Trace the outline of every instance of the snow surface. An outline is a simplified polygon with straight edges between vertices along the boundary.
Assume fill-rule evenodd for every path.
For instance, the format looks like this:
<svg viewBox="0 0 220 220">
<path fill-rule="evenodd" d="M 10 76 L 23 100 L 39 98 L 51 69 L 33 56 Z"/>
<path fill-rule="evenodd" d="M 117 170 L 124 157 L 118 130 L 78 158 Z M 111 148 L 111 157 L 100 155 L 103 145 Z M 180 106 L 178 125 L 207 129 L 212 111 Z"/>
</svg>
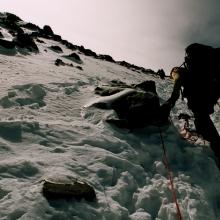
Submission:
<svg viewBox="0 0 220 220">
<path fill-rule="evenodd" d="M 13 55 L 0 54 L 0 114 L 0 129 L 5 130 L 5 136 L 0 137 L 0 219 L 41 220 L 49 219 L 54 220 L 64 219 L 83 220 L 172 220 L 176 219 L 176 208 L 173 202 L 167 171 L 163 163 L 163 151 L 160 137 L 159 128 L 153 126 L 135 130 L 131 132 L 125 129 L 119 129 L 107 123 L 106 119 L 113 118 L 116 114 L 111 110 L 98 109 L 90 104 L 99 100 L 99 96 L 94 93 L 95 86 L 108 84 L 110 80 L 120 80 L 128 84 L 139 83 L 145 80 L 156 80 L 157 90 L 162 102 L 168 98 L 172 90 L 172 84 L 169 79 L 161 80 L 155 76 L 133 71 L 119 65 L 85 56 L 76 51 L 83 62 L 80 66 L 83 70 L 76 69 L 79 64 L 66 59 L 62 55 L 69 55 L 72 51 L 59 43 L 51 40 L 42 39 L 45 43 L 36 42 L 40 50 L 38 54 L 23 55 L 19 53 Z M 208 146 L 204 146 L 202 141 L 197 145 L 190 144 L 180 138 L 178 130 L 180 122 L 177 117 L 180 112 L 189 112 L 185 103 L 179 100 L 171 115 L 172 124 L 162 127 L 162 134 L 167 152 L 169 164 L 173 174 L 175 188 L 180 209 L 184 220 L 215 220 L 220 219 L 220 173 L 212 157 L 212 153 Z M 61 175 L 73 176 L 84 180 L 94 187 L 98 200 L 94 202 L 61 199 L 55 200 L 47 200 L 42 193 L 42 180 L 48 177 Z M 220 115 L 219 108 L 215 107 L 217 111 L 212 117 L 219 131 L 220 127 L 219 119 Z M 57 58 L 75 66 L 57 66 L 53 64 Z M 53 44 L 62 47 L 63 53 L 59 54 L 49 49 Z"/>
</svg>

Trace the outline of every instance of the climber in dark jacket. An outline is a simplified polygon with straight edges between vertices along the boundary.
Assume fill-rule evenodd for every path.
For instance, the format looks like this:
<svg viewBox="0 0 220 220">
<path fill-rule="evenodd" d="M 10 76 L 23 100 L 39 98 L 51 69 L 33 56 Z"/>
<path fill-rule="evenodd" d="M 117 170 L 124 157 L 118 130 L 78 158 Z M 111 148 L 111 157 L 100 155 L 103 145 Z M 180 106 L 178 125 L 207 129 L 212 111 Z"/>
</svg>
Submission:
<svg viewBox="0 0 220 220">
<path fill-rule="evenodd" d="M 171 72 L 170 76 L 174 81 L 174 85 L 173 90 L 171 96 L 164 105 L 167 109 L 171 110 L 174 106 L 180 95 L 180 92 L 182 92 L 183 97 L 187 98 L 187 102 L 189 109 L 191 109 L 194 115 L 195 119 L 194 123 L 197 131 L 205 139 L 210 142 L 210 145 L 216 156 L 220 161 L 220 138 L 219 134 L 212 121 L 210 117 L 210 114 L 214 113 L 214 106 L 218 99 L 218 95 L 216 95 L 216 91 L 214 87 L 207 85 L 207 80 L 203 82 L 201 79 L 198 79 L 198 75 L 195 74 L 194 77 L 186 68 L 180 67 L 174 67 Z M 181 88 L 183 87 L 183 93 Z"/>
</svg>

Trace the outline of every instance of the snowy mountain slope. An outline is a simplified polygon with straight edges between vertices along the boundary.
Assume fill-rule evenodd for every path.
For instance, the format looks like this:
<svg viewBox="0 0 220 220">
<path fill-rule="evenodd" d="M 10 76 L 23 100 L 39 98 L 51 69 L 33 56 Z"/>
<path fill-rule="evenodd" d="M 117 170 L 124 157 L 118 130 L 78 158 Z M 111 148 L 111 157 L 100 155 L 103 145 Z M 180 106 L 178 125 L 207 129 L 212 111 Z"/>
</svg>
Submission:
<svg viewBox="0 0 220 220">
<path fill-rule="evenodd" d="M 154 80 L 157 86 L 157 90 L 162 102 L 168 98 L 172 89 L 172 84 L 168 79 L 162 80 L 155 75 L 144 73 L 140 71 L 133 71 L 116 63 L 104 61 L 85 55 L 78 50 L 73 51 L 82 59 L 82 65 L 64 57 L 74 52 L 56 40 L 42 38 L 37 38 L 45 43 L 34 40 L 40 50 L 37 54 L 24 49 L 13 51 L 0 47 L 0 111 L 1 115 L 0 128 L 3 134 L 0 139 L 0 219 L 40 219 L 59 219 L 88 220 L 92 219 L 103 220 L 143 220 L 149 219 L 172 220 L 176 219 L 176 208 L 172 198 L 167 171 L 163 163 L 163 152 L 159 129 L 153 126 L 135 130 L 131 132 L 125 129 L 120 129 L 107 123 L 106 119 L 114 117 L 115 113 L 111 110 L 103 110 L 92 107 L 84 107 L 100 97 L 93 92 L 97 85 L 107 84 L 112 80 L 119 80 L 128 84 L 139 83 L 145 80 Z M 162 134 L 167 152 L 169 164 L 172 170 L 177 197 L 183 219 L 191 220 L 220 219 L 220 191 L 219 187 L 220 179 L 219 171 L 210 155 L 209 147 L 197 146 L 188 144 L 179 137 L 177 116 L 181 112 L 187 112 L 185 104 L 179 101 L 171 114 L 173 124 L 162 127 Z M 64 176 L 81 178 L 94 187 L 98 200 L 93 202 L 61 199 L 55 200 L 47 200 L 42 193 L 42 180 L 51 176 Z M 64 62 L 74 66 L 55 66 L 55 59 L 60 59 Z M 58 53 L 50 49 L 51 45 L 61 47 L 64 53 Z M 213 117 L 219 131 L 219 111 Z M 3 27 L 5 33 L 10 36 L 9 32 Z M 76 67 L 81 66 L 82 70 Z"/>
</svg>

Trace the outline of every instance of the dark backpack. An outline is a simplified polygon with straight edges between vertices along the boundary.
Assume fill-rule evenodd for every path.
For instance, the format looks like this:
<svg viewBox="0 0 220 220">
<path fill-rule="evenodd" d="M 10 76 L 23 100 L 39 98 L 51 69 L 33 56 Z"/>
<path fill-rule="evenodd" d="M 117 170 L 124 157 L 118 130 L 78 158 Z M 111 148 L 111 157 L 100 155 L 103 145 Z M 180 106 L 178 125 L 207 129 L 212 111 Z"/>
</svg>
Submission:
<svg viewBox="0 0 220 220">
<path fill-rule="evenodd" d="M 187 73 L 188 73 L 188 81 L 190 81 L 193 83 L 201 84 L 202 86 L 199 88 L 206 90 L 211 90 L 212 95 L 216 101 L 220 96 L 220 48 L 215 48 L 206 45 L 195 43 L 190 45 L 185 49 L 185 53 L 186 52 L 184 65 Z"/>
<path fill-rule="evenodd" d="M 185 50 L 186 54 L 185 58 L 184 67 L 181 72 L 183 89 L 182 93 L 182 97 L 186 97 L 188 101 L 188 105 L 190 109 L 194 112 L 200 112 L 202 111 L 206 113 L 210 114 L 214 112 L 214 106 L 217 102 L 220 97 L 220 48 L 214 48 L 210 46 L 195 43 L 188 46 Z"/>
<path fill-rule="evenodd" d="M 219 54 L 219 49 L 216 49 L 210 46 L 209 46 L 196 43 L 189 45 L 185 50 L 186 54 L 185 55 L 185 64 L 186 68 L 194 74 L 198 73 L 198 71 L 201 71 L 202 72 L 198 74 L 209 74 L 204 72 L 207 71 L 210 73 L 210 72 L 216 70 L 218 67 L 218 71 L 219 69 L 220 62 L 218 52 Z"/>
</svg>

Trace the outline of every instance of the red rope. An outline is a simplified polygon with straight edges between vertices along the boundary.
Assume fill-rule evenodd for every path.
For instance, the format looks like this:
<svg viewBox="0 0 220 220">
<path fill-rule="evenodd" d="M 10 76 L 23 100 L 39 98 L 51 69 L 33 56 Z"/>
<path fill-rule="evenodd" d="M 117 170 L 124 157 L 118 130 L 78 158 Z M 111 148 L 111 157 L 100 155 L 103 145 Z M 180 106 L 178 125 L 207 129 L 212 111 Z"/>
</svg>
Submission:
<svg viewBox="0 0 220 220">
<path fill-rule="evenodd" d="M 160 132 L 160 136 L 163 149 L 164 163 L 164 164 L 166 168 L 167 169 L 169 182 L 170 182 L 171 190 L 173 201 L 175 203 L 176 207 L 177 220 L 183 220 L 179 205 L 177 200 L 176 191 L 174 187 L 173 179 L 172 174 L 172 172 L 169 166 L 167 154 L 164 142 L 162 135 L 161 129 L 159 127 Z"/>
</svg>

